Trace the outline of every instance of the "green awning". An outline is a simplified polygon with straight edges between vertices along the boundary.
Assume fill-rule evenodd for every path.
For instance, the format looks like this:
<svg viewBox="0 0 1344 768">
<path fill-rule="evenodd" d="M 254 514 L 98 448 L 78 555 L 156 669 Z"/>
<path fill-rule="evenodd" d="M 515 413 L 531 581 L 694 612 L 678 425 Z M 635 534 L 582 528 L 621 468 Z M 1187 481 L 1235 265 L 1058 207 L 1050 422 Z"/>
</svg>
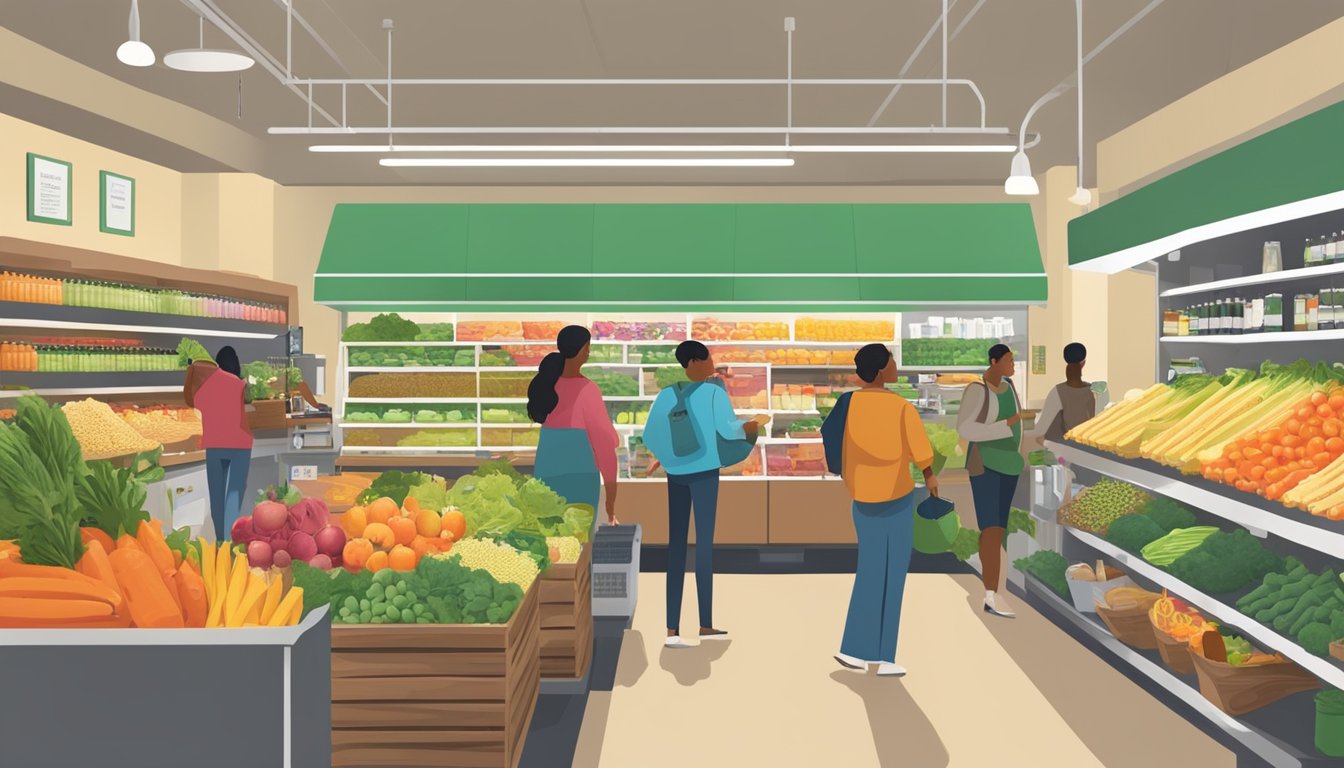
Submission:
<svg viewBox="0 0 1344 768">
<path fill-rule="evenodd" d="M 315 279 L 315 301 L 344 311 L 571 312 L 845 312 L 896 311 L 958 304 L 1007 305 L 1045 302 L 1047 291 L 1031 210 L 1027 204 L 790 205 L 561 205 L 343 204 L 335 208 Z"/>
<path fill-rule="evenodd" d="M 1076 268 L 1111 273 L 1132 267 L 1194 243 L 1255 228 L 1344 208 L 1344 152 L 1340 151 L 1344 130 L 1344 102 L 1318 111 L 1164 177 L 1069 222 L 1069 263 Z"/>
</svg>

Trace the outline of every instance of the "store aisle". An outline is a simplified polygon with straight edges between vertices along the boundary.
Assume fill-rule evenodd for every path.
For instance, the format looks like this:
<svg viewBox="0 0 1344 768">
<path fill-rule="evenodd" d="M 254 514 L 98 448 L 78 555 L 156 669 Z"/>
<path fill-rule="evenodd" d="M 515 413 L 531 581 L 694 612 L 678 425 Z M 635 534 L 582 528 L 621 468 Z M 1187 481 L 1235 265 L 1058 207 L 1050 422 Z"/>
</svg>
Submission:
<svg viewBox="0 0 1344 768">
<path fill-rule="evenodd" d="M 641 574 L 640 607 L 623 644 L 614 692 L 591 694 L 574 766 L 919 766 L 1147 766 L 1193 764 L 1206 768 L 1236 765 L 1234 756 L 1017 600 L 1018 620 L 993 620 L 978 612 L 979 587 L 974 577 L 912 573 L 907 591 L 899 660 L 911 673 L 901 681 L 841 670 L 831 658 L 838 640 L 851 582 L 847 575 L 725 575 L 716 577 L 716 619 L 735 639 L 678 651 L 663 649 L 663 575 Z M 693 599 L 685 613 L 693 624 Z"/>
</svg>

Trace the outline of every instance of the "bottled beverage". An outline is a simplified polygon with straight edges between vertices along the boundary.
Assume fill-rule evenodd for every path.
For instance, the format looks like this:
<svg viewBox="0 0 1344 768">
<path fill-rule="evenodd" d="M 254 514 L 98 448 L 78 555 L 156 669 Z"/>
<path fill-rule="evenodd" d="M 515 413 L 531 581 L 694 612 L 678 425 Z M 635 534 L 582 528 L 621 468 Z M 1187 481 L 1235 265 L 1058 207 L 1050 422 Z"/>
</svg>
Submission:
<svg viewBox="0 0 1344 768">
<path fill-rule="evenodd" d="M 1245 333 L 1245 304 L 1240 298 L 1232 299 L 1232 308 L 1233 312 L 1232 319 L 1232 333 L 1239 335 Z"/>
<path fill-rule="evenodd" d="M 1314 265 L 1313 248 L 1309 237 L 1304 239 L 1303 254 L 1303 263 L 1304 267 L 1309 267 Z"/>
<path fill-rule="evenodd" d="M 1338 233 L 1332 233 L 1327 240 L 1326 238 L 1323 248 L 1323 252 L 1324 256 L 1323 260 L 1325 264 L 1332 264 L 1336 262 L 1338 258 L 1337 253 L 1337 247 L 1336 242 L 1338 238 Z"/>
</svg>

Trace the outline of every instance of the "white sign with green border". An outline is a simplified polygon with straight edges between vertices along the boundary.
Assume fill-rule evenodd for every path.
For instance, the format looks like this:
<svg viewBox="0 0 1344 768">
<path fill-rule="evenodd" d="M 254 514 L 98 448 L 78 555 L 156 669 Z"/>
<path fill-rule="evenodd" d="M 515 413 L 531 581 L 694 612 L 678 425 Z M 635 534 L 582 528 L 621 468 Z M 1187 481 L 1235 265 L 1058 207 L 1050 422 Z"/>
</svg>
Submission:
<svg viewBox="0 0 1344 768">
<path fill-rule="evenodd" d="M 72 225 L 72 206 L 71 199 L 72 167 L 71 163 L 35 154 L 27 153 L 27 191 L 27 221 L 68 226 Z"/>
<path fill-rule="evenodd" d="M 107 171 L 100 171 L 100 230 L 104 233 L 131 236 L 135 235 L 135 179 Z"/>
</svg>

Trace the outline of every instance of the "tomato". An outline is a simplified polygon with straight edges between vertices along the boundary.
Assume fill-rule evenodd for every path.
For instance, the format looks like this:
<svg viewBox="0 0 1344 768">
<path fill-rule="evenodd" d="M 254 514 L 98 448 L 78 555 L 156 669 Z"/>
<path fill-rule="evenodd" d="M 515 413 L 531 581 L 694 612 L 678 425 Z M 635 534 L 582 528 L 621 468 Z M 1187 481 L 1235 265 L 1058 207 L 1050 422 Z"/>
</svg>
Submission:
<svg viewBox="0 0 1344 768">
<path fill-rule="evenodd" d="M 1235 463 L 1240 462 L 1244 459 L 1244 456 L 1240 450 L 1234 450 L 1226 457 L 1230 460 Z"/>
<path fill-rule="evenodd" d="M 1283 457 L 1287 449 L 1285 446 L 1277 445 L 1272 447 L 1271 451 L 1271 455 L 1276 459 Z"/>
<path fill-rule="evenodd" d="M 1344 437 L 1331 437 L 1326 440 L 1326 449 L 1334 454 L 1344 453 Z"/>
<path fill-rule="evenodd" d="M 1250 447 L 1243 449 L 1242 453 L 1245 459 L 1252 461 L 1257 461 L 1264 457 L 1264 452 L 1255 447 Z"/>
<path fill-rule="evenodd" d="M 1223 471 L 1223 482 L 1228 483 L 1233 483 L 1237 478 L 1237 471 L 1234 469 L 1227 469 Z"/>
<path fill-rule="evenodd" d="M 1283 447 L 1289 449 L 1295 448 L 1303 443 L 1302 439 L 1295 433 L 1287 435 L 1285 435 L 1281 441 Z"/>
<path fill-rule="evenodd" d="M 1332 394 L 1326 403 L 1335 411 L 1338 412 L 1344 411 L 1344 394 L 1342 394 L 1336 389 L 1336 393 Z"/>
<path fill-rule="evenodd" d="M 1270 443 L 1266 442 L 1262 442 L 1259 447 L 1262 454 L 1268 455 L 1272 453 L 1274 446 Z"/>
<path fill-rule="evenodd" d="M 1306 449 L 1309 454 L 1313 454 L 1321 452 L 1325 450 L 1325 440 L 1320 437 L 1313 437 L 1306 443 Z"/>
<path fill-rule="evenodd" d="M 1327 403 L 1328 397 L 1325 392 L 1321 392 L 1317 391 L 1311 395 L 1310 401 L 1313 406 L 1319 406 Z"/>
<path fill-rule="evenodd" d="M 1304 425 L 1296 418 L 1290 418 L 1284 423 L 1283 430 L 1286 434 L 1283 435 L 1281 440 L 1285 445 L 1289 444 L 1286 438 L 1298 435 Z"/>
<path fill-rule="evenodd" d="M 1344 424 L 1337 418 L 1333 418 L 1325 421 L 1322 426 L 1322 434 L 1329 438 L 1338 437 L 1344 430 Z"/>
<path fill-rule="evenodd" d="M 1268 469 L 1266 466 L 1260 465 L 1251 467 L 1250 477 L 1255 480 L 1260 480 L 1265 477 Z"/>
<path fill-rule="evenodd" d="M 1316 410 L 1316 415 L 1323 419 L 1331 419 L 1336 416 L 1336 412 L 1328 405 L 1321 405 Z"/>
<path fill-rule="evenodd" d="M 1301 460 L 1306 458 L 1308 452 L 1305 446 L 1300 446 L 1294 449 L 1294 454 L 1297 460 Z"/>
<path fill-rule="evenodd" d="M 1330 453 L 1323 451 L 1312 456 L 1311 460 L 1314 465 L 1319 468 L 1323 468 L 1332 462 L 1332 457 Z"/>
<path fill-rule="evenodd" d="M 1271 456 L 1261 459 L 1259 466 L 1265 469 L 1271 469 L 1279 465 L 1278 459 Z"/>
</svg>

